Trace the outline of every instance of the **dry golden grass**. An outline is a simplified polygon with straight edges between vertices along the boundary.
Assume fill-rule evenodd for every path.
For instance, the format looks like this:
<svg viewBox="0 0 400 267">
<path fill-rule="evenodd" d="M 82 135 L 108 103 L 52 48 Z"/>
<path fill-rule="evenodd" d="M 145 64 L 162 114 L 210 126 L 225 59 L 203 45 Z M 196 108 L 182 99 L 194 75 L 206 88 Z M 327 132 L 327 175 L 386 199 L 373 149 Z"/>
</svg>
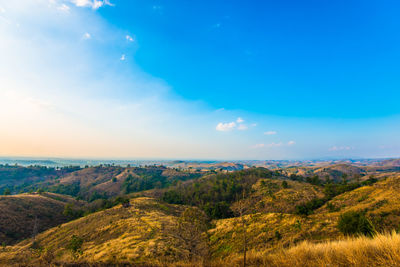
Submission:
<svg viewBox="0 0 400 267">
<path fill-rule="evenodd" d="M 249 248 L 260 251 L 273 251 L 280 247 L 287 247 L 295 245 L 305 240 L 316 242 L 345 239 L 336 227 L 339 216 L 343 213 L 349 211 L 365 211 L 367 215 L 372 221 L 377 232 L 389 232 L 400 229 L 400 200 L 398 196 L 400 192 L 400 175 L 396 174 L 371 186 L 365 186 L 338 196 L 329 201 L 337 210 L 333 211 L 329 210 L 326 204 L 311 215 L 306 217 L 287 213 L 267 213 L 259 212 L 246 216 Z M 216 220 L 216 228 L 210 230 L 211 251 L 215 257 L 225 257 L 242 249 L 241 239 L 241 229 L 238 218 Z M 278 189 L 274 192 L 276 205 L 283 212 L 290 211 L 290 194 L 286 194 L 292 189 L 299 190 L 298 196 L 313 195 L 312 191 L 302 187 L 296 188 L 296 183 L 289 183 L 290 189 Z M 262 201 L 271 201 L 271 205 L 275 205 L 271 196 L 263 196 Z M 262 190 L 256 188 L 256 194 L 261 194 Z M 294 202 L 293 207 L 299 202 Z"/>
<path fill-rule="evenodd" d="M 37 231 L 40 232 L 67 221 L 69 219 L 62 214 L 66 203 L 71 203 L 80 204 L 70 197 L 51 193 L 44 193 L 42 194 L 22 194 L 6 196 L 0 196 L 0 244 L 4 242 L 8 244 L 14 243 L 28 237 L 32 236 L 33 232 L 35 218 L 37 218 Z"/>
<path fill-rule="evenodd" d="M 315 242 L 320 242 L 324 240 L 333 240 L 343 238 L 343 237 L 336 228 L 337 218 L 333 216 L 324 216 L 304 217 L 292 214 L 273 213 L 265 214 L 258 213 L 245 216 L 247 224 L 246 229 L 249 249 L 266 252 L 270 252 L 282 247 L 289 247 L 299 243 L 305 240 L 309 240 Z M 210 230 L 210 244 L 213 257 L 219 258 L 223 258 L 235 253 L 239 253 L 242 249 L 242 239 L 243 229 L 241 226 L 239 217 L 229 219 L 217 220 L 215 228 Z"/>
<path fill-rule="evenodd" d="M 39 264 L 46 253 L 51 255 L 51 262 L 74 263 L 84 263 L 95 264 L 99 263 L 110 264 L 122 264 L 128 262 L 132 264 L 155 264 L 159 258 L 166 262 L 177 261 L 185 257 L 185 252 L 180 249 L 179 243 L 172 235 L 177 217 L 184 208 L 171 205 L 165 205 L 148 198 L 138 198 L 131 201 L 132 207 L 125 208 L 120 205 L 110 209 L 92 214 L 74 221 L 60 225 L 38 235 L 36 241 L 41 250 L 31 250 L 32 243 L 31 239 L 22 242 L 15 246 L 11 247 L 0 253 L 0 265 L 20 264 L 35 265 Z M 82 254 L 74 254 L 67 248 L 73 234 L 83 239 Z"/>
<path fill-rule="evenodd" d="M 306 217 L 284 212 L 290 212 L 289 207 L 311 196 L 320 196 L 321 188 L 289 181 L 289 188 L 281 188 L 281 181 L 268 180 L 272 186 L 255 185 L 255 200 L 276 202 L 282 212 L 256 213 L 245 216 L 249 251 L 248 256 L 249 266 L 400 266 L 400 236 L 396 234 L 377 235 L 374 239 L 362 238 L 349 239 L 339 233 L 336 224 L 341 213 L 352 210 L 364 210 L 381 232 L 390 232 L 400 225 L 400 200 L 398 196 L 400 189 L 400 175 L 394 175 L 371 186 L 366 186 L 338 196 L 329 202 L 340 209 L 336 211 L 329 210 L 326 205 L 317 210 L 311 215 Z M 131 200 L 132 207 L 126 208 L 119 206 L 87 216 L 51 229 L 39 235 L 36 240 L 43 249 L 39 252 L 29 249 L 33 241 L 27 240 L 0 252 L 0 265 L 20 264 L 29 266 L 41 264 L 45 266 L 51 261 L 56 263 L 119 264 L 127 263 L 148 266 L 200 266 L 201 263 L 194 264 L 185 261 L 185 252 L 172 233 L 179 215 L 185 207 L 160 203 L 153 199 L 144 197 Z M 239 266 L 241 261 L 242 239 L 243 229 L 238 218 L 215 220 L 215 228 L 209 230 L 211 259 L 210 266 Z M 75 255 L 66 248 L 73 234 L 83 238 L 82 255 Z"/>
<path fill-rule="evenodd" d="M 250 251 L 248 254 L 248 266 L 270 266 L 289 267 L 304 266 L 315 267 L 319 266 L 342 267 L 352 266 L 356 267 L 371 266 L 400 266 L 400 235 L 394 232 L 391 234 L 379 234 L 372 239 L 366 237 L 350 238 L 345 240 L 326 242 L 318 244 L 313 244 L 308 242 L 304 242 L 296 246 L 286 250 L 281 250 L 272 254 L 268 254 L 260 252 Z M 224 260 L 224 262 L 230 262 L 229 266 L 240 266 L 242 262 L 242 256 L 236 255 Z M 221 263 L 215 262 L 215 266 L 220 266 Z"/>
<path fill-rule="evenodd" d="M 298 205 L 304 202 L 309 201 L 315 198 L 321 198 L 325 196 L 322 192 L 322 187 L 316 186 L 310 184 L 287 180 L 288 188 L 282 188 L 282 180 L 270 179 L 262 179 L 252 186 L 254 192 L 246 199 L 245 203 L 249 208 L 255 212 L 270 213 L 294 213 L 296 205 Z M 233 210 L 237 204 L 237 203 L 233 204 Z"/>
<path fill-rule="evenodd" d="M 377 230 L 381 232 L 384 231 L 398 230 L 400 225 L 400 198 L 398 197 L 400 192 L 400 174 L 396 174 L 371 186 L 365 186 L 349 192 L 340 195 L 328 202 L 338 210 L 334 212 L 330 212 L 326 205 L 315 211 L 315 215 L 311 217 L 322 217 L 320 216 L 336 218 L 342 213 L 354 210 L 360 210 L 365 211 L 374 224 Z"/>
</svg>

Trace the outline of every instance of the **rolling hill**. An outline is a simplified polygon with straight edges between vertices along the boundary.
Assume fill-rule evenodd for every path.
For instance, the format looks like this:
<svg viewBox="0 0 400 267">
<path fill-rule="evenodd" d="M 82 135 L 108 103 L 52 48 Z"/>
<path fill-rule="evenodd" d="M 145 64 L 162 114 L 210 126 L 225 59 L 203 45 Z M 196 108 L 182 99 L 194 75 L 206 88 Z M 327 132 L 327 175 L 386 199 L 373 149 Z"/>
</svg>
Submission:
<svg viewBox="0 0 400 267">
<path fill-rule="evenodd" d="M 6 196 L 0 196 L 0 240 L 6 244 L 12 244 L 23 239 L 30 237 L 34 234 L 38 233 L 65 222 L 69 220 L 68 216 L 63 215 L 65 205 L 69 203 L 73 203 L 78 206 L 83 205 L 82 202 L 79 202 L 70 197 L 51 193 L 45 193 L 41 194 L 22 194 Z"/>
<path fill-rule="evenodd" d="M 305 178 L 286 176 L 284 171 L 273 171 L 263 168 L 250 168 L 238 171 L 210 173 L 199 178 L 187 172 L 165 167 L 137 168 L 107 167 L 99 170 L 89 168 L 61 177 L 59 184 L 77 183 L 90 190 L 101 190 L 120 195 L 128 181 L 157 181 L 161 183 L 160 187 L 125 195 L 131 197 L 130 202 L 101 210 L 69 222 L 61 216 L 49 221 L 36 237 L 32 239 L 32 217 L 53 216 L 60 213 L 67 202 L 77 205 L 90 205 L 67 196 L 49 193 L 5 196 L 0 199 L 0 207 L 12 217 L 26 223 L 18 226 L 26 239 L 14 245 L 4 247 L 0 254 L 0 265 L 46 266 L 51 265 L 91 265 L 182 266 L 198 266 L 205 263 L 209 266 L 241 265 L 244 243 L 248 254 L 248 266 L 317 266 L 329 264 L 333 266 L 347 266 L 351 257 L 355 257 L 356 266 L 362 262 L 356 251 L 351 246 L 358 246 L 371 266 L 384 266 L 388 263 L 400 264 L 397 252 L 389 250 L 399 248 L 398 243 L 386 244 L 391 240 L 400 240 L 397 234 L 384 234 L 399 230 L 400 220 L 400 174 L 396 172 L 378 172 L 373 174 L 366 172 L 359 182 L 351 183 L 347 181 L 314 184 Z M 363 217 L 379 235 L 372 239 L 363 238 L 351 239 L 337 226 L 343 215 L 352 213 Z M 332 166 L 312 167 L 313 173 L 345 173 L 355 175 L 363 174 L 366 169 L 348 165 L 336 164 Z M 179 228 L 188 210 L 196 211 L 184 228 Z M 202 221 L 202 214 L 207 214 L 212 220 Z M 389 254 L 376 257 L 376 251 Z M 190 229 L 188 236 L 181 235 Z M 338 259 L 332 251 L 336 253 L 342 258 Z M 315 258 L 315 262 L 310 261 L 310 257 Z M 296 258 L 296 252 L 302 255 Z M 13 223 L 9 220 L 4 225 Z"/>
</svg>

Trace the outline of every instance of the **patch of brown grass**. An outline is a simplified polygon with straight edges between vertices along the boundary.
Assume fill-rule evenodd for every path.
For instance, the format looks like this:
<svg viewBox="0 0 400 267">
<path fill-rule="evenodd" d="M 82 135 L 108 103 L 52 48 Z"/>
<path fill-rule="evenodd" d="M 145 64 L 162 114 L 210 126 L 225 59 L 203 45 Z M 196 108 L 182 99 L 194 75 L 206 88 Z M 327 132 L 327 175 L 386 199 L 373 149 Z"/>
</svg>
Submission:
<svg viewBox="0 0 400 267">
<path fill-rule="evenodd" d="M 274 266 L 285 267 L 308 266 L 312 267 L 323 266 L 339 267 L 352 266 L 358 267 L 367 266 L 400 266 L 400 235 L 394 232 L 391 234 L 379 234 L 372 239 L 365 237 L 349 238 L 345 240 L 325 242 L 318 244 L 314 244 L 307 241 L 289 249 L 276 252 L 272 254 L 267 254 L 260 252 L 252 251 L 248 253 L 248 266 Z M 243 258 L 237 255 L 225 260 L 225 262 L 230 262 L 230 266 L 240 266 Z M 220 266 L 217 261 L 215 266 Z"/>
</svg>

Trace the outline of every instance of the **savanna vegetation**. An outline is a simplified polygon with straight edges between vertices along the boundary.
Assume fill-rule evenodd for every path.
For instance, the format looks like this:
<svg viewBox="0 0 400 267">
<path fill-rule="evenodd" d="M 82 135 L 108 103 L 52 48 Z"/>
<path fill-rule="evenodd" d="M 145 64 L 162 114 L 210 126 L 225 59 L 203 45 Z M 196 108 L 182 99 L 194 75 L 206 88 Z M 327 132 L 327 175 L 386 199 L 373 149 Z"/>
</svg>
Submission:
<svg viewBox="0 0 400 267">
<path fill-rule="evenodd" d="M 397 252 L 400 248 L 399 236 L 396 232 L 400 230 L 400 175 L 395 172 L 369 172 L 341 165 L 330 168 L 314 169 L 305 173 L 289 173 L 285 170 L 271 170 L 261 167 L 252 167 L 237 171 L 216 170 L 203 172 L 191 169 L 177 169 L 160 166 L 124 167 L 108 165 L 73 169 L 42 169 L 43 177 L 21 188 L 29 193 L 17 194 L 15 187 L 8 187 L 0 198 L 0 235 L 2 246 L 0 250 L 0 265 L 30 266 L 111 265 L 165 266 L 362 266 L 366 262 L 372 266 L 400 266 L 400 259 Z M 39 174 L 34 171 L 17 171 L 24 173 L 22 180 Z M 326 173 L 332 173 L 334 178 L 319 176 Z M 6 166 L 11 169 L 17 166 Z M 341 173 L 348 170 L 348 174 Z"/>
</svg>

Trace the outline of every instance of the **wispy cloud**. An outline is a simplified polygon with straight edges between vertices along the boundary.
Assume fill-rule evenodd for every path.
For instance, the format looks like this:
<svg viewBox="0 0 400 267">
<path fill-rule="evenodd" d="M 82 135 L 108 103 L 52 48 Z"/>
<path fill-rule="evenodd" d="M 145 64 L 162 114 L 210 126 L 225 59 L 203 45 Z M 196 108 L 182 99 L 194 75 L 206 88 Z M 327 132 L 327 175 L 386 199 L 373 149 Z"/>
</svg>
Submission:
<svg viewBox="0 0 400 267">
<path fill-rule="evenodd" d="M 69 6 L 63 3 L 62 5 L 61 3 L 61 5 L 57 7 L 57 9 L 63 12 L 69 12 L 70 8 Z"/>
<path fill-rule="evenodd" d="M 265 134 L 263 135 L 275 135 L 278 133 L 275 131 L 268 131 L 263 133 Z"/>
<path fill-rule="evenodd" d="M 125 36 L 127 37 L 125 37 L 127 41 L 132 42 L 134 42 L 134 38 L 132 36 L 128 35 Z"/>
<path fill-rule="evenodd" d="M 220 122 L 216 127 L 216 130 L 219 131 L 224 131 L 222 132 L 230 131 L 234 130 L 236 127 L 237 126 L 235 122 L 224 123 Z"/>
<path fill-rule="evenodd" d="M 241 131 L 246 130 L 248 129 L 248 126 L 243 124 L 239 124 L 237 128 L 239 130 L 243 130 Z"/>
<path fill-rule="evenodd" d="M 277 143 L 273 142 L 271 143 L 266 145 L 266 147 L 281 147 L 283 144 L 281 142 Z"/>
<path fill-rule="evenodd" d="M 216 130 L 219 131 L 231 131 L 236 129 L 241 131 L 248 130 L 249 127 L 245 124 L 242 123 L 245 121 L 245 120 L 240 117 L 239 117 L 234 121 L 225 123 L 221 122 L 216 126 Z M 251 124 L 252 127 L 256 126 L 255 124 Z"/>
<path fill-rule="evenodd" d="M 163 6 L 161 5 L 153 5 L 152 7 L 153 11 L 157 12 L 161 14 L 162 14 L 163 8 Z"/>
<path fill-rule="evenodd" d="M 91 39 L 91 34 L 87 32 L 83 34 L 82 39 L 88 40 L 86 39 Z"/>
<path fill-rule="evenodd" d="M 265 144 L 261 143 L 259 144 L 257 144 L 252 147 L 253 148 L 257 148 L 255 149 L 260 148 L 266 147 L 265 146 Z"/>
<path fill-rule="evenodd" d="M 287 146 L 291 146 L 295 144 L 295 141 L 290 141 L 285 144 L 286 143 L 278 142 L 279 143 L 274 142 L 267 144 L 257 144 L 252 147 L 255 148 L 274 148 Z"/>
<path fill-rule="evenodd" d="M 126 55 L 124 54 L 122 54 L 120 58 L 121 61 L 125 61 L 126 59 Z"/>
<path fill-rule="evenodd" d="M 78 7 L 89 7 L 95 10 L 101 7 L 106 6 L 113 6 L 113 5 L 110 1 L 106 0 L 72 0 L 70 1 Z"/>
<path fill-rule="evenodd" d="M 353 148 L 349 146 L 334 146 L 330 148 L 329 147 L 329 151 L 345 151 L 352 150 Z"/>
<path fill-rule="evenodd" d="M 279 143 L 271 142 L 273 143 L 266 144 L 262 143 L 254 145 L 252 148 L 265 148 L 280 147 L 283 145 L 280 141 Z"/>
</svg>

